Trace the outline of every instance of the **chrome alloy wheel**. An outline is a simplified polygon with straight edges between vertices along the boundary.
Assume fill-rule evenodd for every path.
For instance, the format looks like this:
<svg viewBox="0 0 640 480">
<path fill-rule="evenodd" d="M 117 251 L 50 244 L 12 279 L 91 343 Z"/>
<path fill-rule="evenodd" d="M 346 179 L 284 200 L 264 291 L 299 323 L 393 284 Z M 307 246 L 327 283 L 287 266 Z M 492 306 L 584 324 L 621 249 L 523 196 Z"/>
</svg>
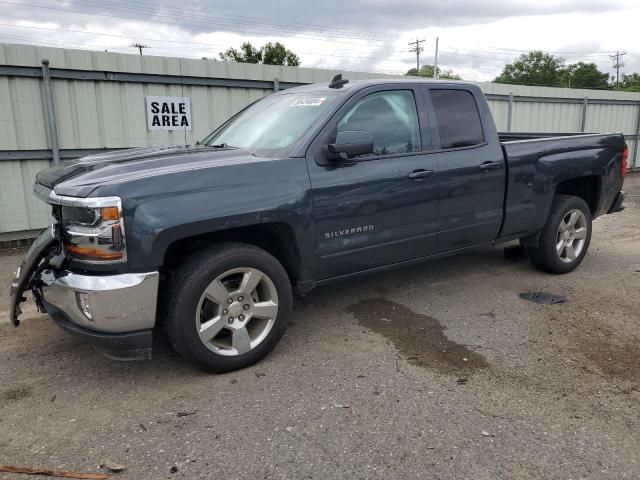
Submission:
<svg viewBox="0 0 640 480">
<path fill-rule="evenodd" d="M 572 209 L 563 218 L 558 228 L 556 243 L 556 250 L 559 257 L 562 262 L 569 263 L 573 262 L 576 258 L 580 256 L 585 244 L 588 231 L 587 228 L 587 219 L 583 212 L 577 209 Z"/>
<path fill-rule="evenodd" d="M 201 296 L 197 306 L 195 320 L 199 338 L 206 347 L 215 353 L 227 356 L 236 356 L 246 353 L 255 348 L 265 339 L 273 327 L 278 313 L 278 296 L 274 283 L 264 272 L 253 268 L 235 268 L 220 275 L 210 283 Z"/>
</svg>

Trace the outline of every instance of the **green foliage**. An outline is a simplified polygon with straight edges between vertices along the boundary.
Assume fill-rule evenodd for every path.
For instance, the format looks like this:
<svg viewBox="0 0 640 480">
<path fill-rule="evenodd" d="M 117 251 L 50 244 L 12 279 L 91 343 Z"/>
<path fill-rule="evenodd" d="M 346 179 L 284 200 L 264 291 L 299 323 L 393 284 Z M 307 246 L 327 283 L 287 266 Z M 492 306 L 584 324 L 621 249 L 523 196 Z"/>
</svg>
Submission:
<svg viewBox="0 0 640 480">
<path fill-rule="evenodd" d="M 564 65 L 564 59 L 539 51 L 533 51 L 522 55 L 512 63 L 505 66 L 502 73 L 493 81 L 497 83 L 517 84 L 547 86 L 553 86 L 560 87 L 564 85 L 564 80 L 562 72 Z"/>
<path fill-rule="evenodd" d="M 564 86 L 571 88 L 598 89 L 609 89 L 609 74 L 601 72 L 594 63 L 589 63 L 577 62 L 579 63 L 567 65 L 563 70 Z"/>
<path fill-rule="evenodd" d="M 433 78 L 434 70 L 434 66 L 430 65 L 424 65 L 418 70 L 415 68 L 409 69 L 405 75 L 410 76 L 418 76 L 422 77 Z M 443 70 L 439 67 L 437 67 L 438 77 L 440 79 L 461 80 L 461 77 L 453 72 L 452 70 Z"/>
<path fill-rule="evenodd" d="M 259 48 L 255 47 L 249 42 L 244 42 L 238 50 L 234 48 L 230 48 L 219 55 L 222 60 L 244 63 L 293 66 L 300 66 L 300 59 L 295 53 L 285 47 L 283 43 L 277 42 L 273 43 L 269 42 Z"/>
<path fill-rule="evenodd" d="M 263 55 L 263 63 L 270 65 L 277 65 L 300 66 L 300 60 L 298 56 L 290 50 L 285 48 L 284 44 L 277 42 L 273 45 L 270 41 L 262 47 Z"/>
<path fill-rule="evenodd" d="M 636 92 L 640 92 L 640 73 L 635 73 L 631 74 L 623 75 L 621 86 L 621 90 L 625 91 Z"/>
<path fill-rule="evenodd" d="M 500 83 L 576 88 L 593 89 L 611 89 L 608 73 L 599 71 L 596 64 L 580 62 L 573 64 L 566 65 L 564 59 L 541 51 L 532 51 L 522 55 L 512 63 L 505 66 L 501 74 L 493 82 Z"/>
</svg>

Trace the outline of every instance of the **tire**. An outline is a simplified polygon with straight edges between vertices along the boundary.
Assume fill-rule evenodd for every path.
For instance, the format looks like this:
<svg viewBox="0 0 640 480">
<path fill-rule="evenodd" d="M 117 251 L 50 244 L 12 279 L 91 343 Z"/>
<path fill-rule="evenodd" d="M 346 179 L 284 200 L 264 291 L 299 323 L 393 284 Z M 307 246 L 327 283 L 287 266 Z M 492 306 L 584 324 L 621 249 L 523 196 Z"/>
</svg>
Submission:
<svg viewBox="0 0 640 480">
<path fill-rule="evenodd" d="M 167 337 L 174 350 L 187 361 L 206 371 L 220 373 L 236 370 L 252 365 L 268 354 L 276 345 L 284 333 L 292 307 L 292 290 L 289 278 L 283 266 L 271 255 L 262 249 L 242 243 L 221 243 L 194 253 L 177 268 L 166 290 L 164 329 Z"/>
<path fill-rule="evenodd" d="M 563 274 L 573 271 L 583 260 L 589 247 L 592 231 L 592 218 L 590 210 L 587 204 L 582 198 L 570 195 L 556 195 L 553 201 L 549 217 L 540 234 L 538 247 L 527 247 L 527 255 L 534 266 L 543 271 L 556 274 Z"/>
</svg>

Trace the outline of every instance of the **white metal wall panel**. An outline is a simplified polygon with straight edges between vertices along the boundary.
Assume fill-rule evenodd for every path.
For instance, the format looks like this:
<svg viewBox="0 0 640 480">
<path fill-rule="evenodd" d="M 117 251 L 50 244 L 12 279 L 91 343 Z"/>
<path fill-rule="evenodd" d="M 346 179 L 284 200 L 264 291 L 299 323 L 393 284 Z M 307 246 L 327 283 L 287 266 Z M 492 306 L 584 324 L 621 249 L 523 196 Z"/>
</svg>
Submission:
<svg viewBox="0 0 640 480">
<path fill-rule="evenodd" d="M 272 88 L 251 88 L 99 81 L 53 79 L 52 83 L 60 149 L 122 148 L 192 143 L 202 138 L 232 115 L 254 101 L 272 92 Z M 195 77 L 239 79 L 304 83 L 329 81 L 337 72 L 350 79 L 389 78 L 407 78 L 397 76 L 333 70 L 233 63 L 229 62 L 133 55 L 32 46 L 0 44 L 0 65 L 41 68 L 41 59 L 48 58 L 51 68 L 56 68 Z M 640 94 L 636 93 L 569 89 L 484 83 L 479 85 L 485 93 L 499 95 L 503 98 L 489 98 L 489 105 L 499 131 L 506 131 L 508 118 L 508 95 L 513 93 L 512 132 L 578 132 L 581 126 L 584 97 L 616 102 L 623 101 L 640 102 Z M 44 150 L 50 148 L 40 78 L 0 77 L 0 146 L 0 151 Z M 31 195 L 34 173 L 49 166 L 49 161 L 40 159 L 14 161 L 0 160 L 0 233 L 41 228 L 49 222 L 49 209 Z M 185 132 L 147 131 L 145 100 L 147 95 L 186 96 L 191 97 L 193 130 Z M 628 135 L 636 135 L 638 118 L 638 105 L 590 103 L 587 108 L 585 132 L 622 132 Z M 559 102 L 548 103 L 544 98 L 569 98 L 578 103 Z M 635 144 L 634 140 L 626 140 L 633 154 Z M 635 166 L 640 168 L 640 154 Z"/>
<path fill-rule="evenodd" d="M 508 125 L 508 101 L 496 100 L 488 100 L 489 107 L 492 113 L 496 127 L 499 132 L 506 132 Z"/>
<path fill-rule="evenodd" d="M 638 116 L 638 106 L 632 105 L 613 105 L 593 104 L 588 106 L 585 131 L 592 132 L 621 132 L 627 135 L 634 135 Z"/>
<path fill-rule="evenodd" d="M 41 170 L 49 167 L 49 161 L 42 160 L 19 161 L 0 161 L 0 233 L 7 232 L 29 230 L 43 228 L 50 223 L 50 209 L 32 195 L 32 188 L 36 173 Z"/>
<path fill-rule="evenodd" d="M 2 131 L 0 135 L 0 150 L 8 150 L 13 149 L 18 150 L 47 148 L 47 137 L 45 115 L 43 107 L 40 82 L 38 79 L 28 78 L 0 77 L 0 115 L 2 119 Z"/>
</svg>

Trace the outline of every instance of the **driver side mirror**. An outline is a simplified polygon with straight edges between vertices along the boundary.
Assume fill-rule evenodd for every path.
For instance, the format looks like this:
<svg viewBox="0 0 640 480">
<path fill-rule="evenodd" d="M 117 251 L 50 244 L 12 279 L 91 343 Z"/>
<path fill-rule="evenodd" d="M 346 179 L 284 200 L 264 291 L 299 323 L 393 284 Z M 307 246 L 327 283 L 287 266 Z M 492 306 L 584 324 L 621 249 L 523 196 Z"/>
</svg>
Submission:
<svg viewBox="0 0 640 480">
<path fill-rule="evenodd" d="M 338 154 L 341 159 L 347 159 L 366 154 L 373 153 L 373 137 L 370 132 L 362 131 L 341 131 L 337 133 L 335 142 L 328 145 L 328 151 L 334 154 Z"/>
</svg>

